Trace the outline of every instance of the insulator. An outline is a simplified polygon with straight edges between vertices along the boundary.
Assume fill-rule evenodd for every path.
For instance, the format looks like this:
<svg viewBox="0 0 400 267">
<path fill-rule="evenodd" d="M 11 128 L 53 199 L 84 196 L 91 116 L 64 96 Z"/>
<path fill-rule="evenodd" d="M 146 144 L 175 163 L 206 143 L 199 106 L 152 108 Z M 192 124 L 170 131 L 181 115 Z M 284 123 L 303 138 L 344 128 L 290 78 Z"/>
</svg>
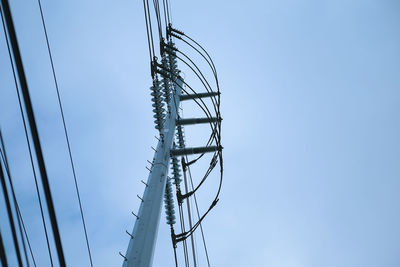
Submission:
<svg viewBox="0 0 400 267">
<path fill-rule="evenodd" d="M 164 96 L 164 100 L 168 109 L 169 112 L 170 110 L 170 106 L 169 106 L 171 90 L 171 85 L 169 77 L 171 75 L 161 75 L 163 76 L 162 83 Z M 169 68 L 169 61 L 166 54 L 165 53 L 162 57 L 161 64 L 162 62 L 163 69 L 168 70 Z"/>
<path fill-rule="evenodd" d="M 179 74 L 177 68 L 176 52 L 172 49 L 168 47 L 167 46 L 166 50 L 168 54 L 169 63 L 169 67 L 172 74 L 173 72 L 174 79 L 176 79 L 176 75 L 178 75 Z M 171 47 L 175 47 L 175 44 L 171 41 L 169 41 L 168 44 Z"/>
<path fill-rule="evenodd" d="M 173 182 L 178 188 L 182 180 L 181 179 L 181 174 L 180 170 L 179 161 L 177 157 L 176 156 L 172 156 L 171 158 L 172 164 L 171 168 L 173 176 L 174 181 Z M 177 148 L 174 142 L 173 149 Z"/>
<path fill-rule="evenodd" d="M 175 214 L 173 196 L 172 187 L 171 183 L 170 178 L 167 178 L 166 187 L 164 197 L 165 208 L 167 224 L 171 225 L 175 224 L 176 220 L 175 219 Z"/>
<path fill-rule="evenodd" d="M 185 143 L 183 133 L 182 127 L 181 125 L 177 125 L 177 133 L 178 145 L 179 148 L 183 148 L 185 147 Z"/>
<path fill-rule="evenodd" d="M 159 130 L 161 132 L 163 125 L 165 116 L 165 112 L 162 95 L 160 91 L 160 87 L 158 79 L 156 78 L 153 82 L 153 86 L 150 88 L 152 92 L 151 93 L 152 99 L 153 105 L 152 103 L 155 121 L 155 128 Z"/>
</svg>

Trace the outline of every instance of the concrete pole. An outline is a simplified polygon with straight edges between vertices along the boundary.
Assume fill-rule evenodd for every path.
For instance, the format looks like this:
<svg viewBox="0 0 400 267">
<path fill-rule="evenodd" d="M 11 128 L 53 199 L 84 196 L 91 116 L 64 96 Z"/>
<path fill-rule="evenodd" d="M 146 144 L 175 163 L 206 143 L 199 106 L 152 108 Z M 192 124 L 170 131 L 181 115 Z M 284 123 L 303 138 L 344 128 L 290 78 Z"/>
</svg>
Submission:
<svg viewBox="0 0 400 267">
<path fill-rule="evenodd" d="M 153 163 L 139 210 L 128 247 L 122 267 L 151 267 L 158 230 L 166 181 L 170 159 L 170 151 L 172 147 L 178 113 L 181 91 L 182 93 L 183 82 L 180 78 L 172 77 L 175 81 L 170 101 L 170 112 L 167 112 L 166 117 L 162 131 L 163 136 L 158 143 L 156 151 L 154 156 Z"/>
</svg>

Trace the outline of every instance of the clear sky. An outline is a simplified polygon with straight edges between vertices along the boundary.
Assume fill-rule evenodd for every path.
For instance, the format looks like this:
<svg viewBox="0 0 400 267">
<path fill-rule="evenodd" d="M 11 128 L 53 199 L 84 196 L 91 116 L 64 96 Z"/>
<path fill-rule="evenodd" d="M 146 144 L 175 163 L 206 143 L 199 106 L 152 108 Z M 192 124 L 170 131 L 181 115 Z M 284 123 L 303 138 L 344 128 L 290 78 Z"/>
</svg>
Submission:
<svg viewBox="0 0 400 267">
<path fill-rule="evenodd" d="M 173 25 L 199 40 L 209 51 L 217 65 L 222 93 L 223 136 L 225 176 L 220 202 L 207 218 L 204 225 L 212 266 L 315 267 L 399 267 L 400 260 L 400 3 L 394 0 L 317 1 L 313 0 L 253 1 L 191 1 L 171 0 Z M 151 82 L 142 1 L 88 1 L 42 1 L 70 135 L 87 222 L 95 266 L 120 266 L 122 259 L 117 252 L 125 252 L 134 220 L 130 212 L 138 209 L 139 201 L 135 196 L 144 190 L 141 180 L 147 177 L 146 160 L 152 158 L 152 147 L 156 144 L 149 91 Z M 89 266 L 67 152 L 37 2 L 17 0 L 12 2 L 12 9 L 39 128 L 66 255 L 69 266 Z M 4 133 L 19 200 L 39 266 L 49 266 L 29 162 L 4 37 L 0 32 L 0 125 Z M 153 266 L 173 266 L 173 255 L 168 228 L 163 212 Z M 208 205 L 208 193 L 214 189 L 212 181 L 200 201 L 200 209 Z M 3 200 L 1 200 L 1 231 L 7 232 Z"/>
</svg>

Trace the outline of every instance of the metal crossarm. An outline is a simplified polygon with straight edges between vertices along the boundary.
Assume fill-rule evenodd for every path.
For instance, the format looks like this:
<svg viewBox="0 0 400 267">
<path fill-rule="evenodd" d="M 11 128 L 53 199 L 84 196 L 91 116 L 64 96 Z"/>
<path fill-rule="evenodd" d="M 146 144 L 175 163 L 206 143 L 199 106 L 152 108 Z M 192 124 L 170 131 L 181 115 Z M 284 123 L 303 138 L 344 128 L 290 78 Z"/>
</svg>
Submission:
<svg viewBox="0 0 400 267">
<path fill-rule="evenodd" d="M 198 154 L 210 152 L 220 151 L 224 148 L 221 146 L 209 146 L 205 147 L 197 147 L 178 149 L 172 149 L 170 152 L 172 157 L 173 156 L 178 156 L 194 154 Z"/>
<path fill-rule="evenodd" d="M 221 94 L 218 92 L 207 92 L 205 93 L 189 94 L 181 95 L 180 97 L 180 101 L 191 100 L 200 98 L 204 98 L 208 97 L 217 96 Z"/>
<path fill-rule="evenodd" d="M 137 196 L 141 201 L 138 213 L 132 213 L 136 219 L 133 231 L 128 233 L 130 237 L 128 248 L 125 255 L 121 254 L 124 260 L 123 267 L 151 267 L 152 263 L 161 213 L 163 198 L 167 223 L 170 229 L 175 262 L 175 266 L 178 266 L 180 256 L 177 252 L 177 242 L 182 241 L 185 266 L 197 266 L 198 258 L 194 233 L 199 226 L 208 264 L 210 266 L 205 239 L 202 227 L 202 222 L 218 200 L 222 183 L 223 175 L 221 136 L 220 90 L 216 69 L 210 55 L 199 43 L 182 32 L 173 29 L 169 17 L 168 0 L 164 4 L 165 25 L 168 29 L 164 37 L 163 24 L 160 15 L 159 1 L 153 1 L 158 24 L 160 48 L 155 50 L 153 33 L 154 29 L 151 24 L 149 1 L 143 1 L 150 58 L 151 75 L 153 83 L 151 87 L 152 104 L 155 127 L 159 132 L 157 148 L 153 148 L 155 153 L 153 158 L 146 167 L 150 173 L 146 182 L 142 181 L 146 186 L 143 196 Z M 200 188 L 217 164 L 219 162 L 219 185 L 214 198 L 207 210 L 201 216 L 198 206 L 195 192 Z M 204 138 L 203 147 L 186 147 L 184 126 L 198 124 L 209 124 L 209 137 Z M 174 41 L 179 39 L 203 58 L 211 69 L 215 82 L 210 81 L 203 74 L 196 63 L 184 52 L 175 46 Z M 211 153 L 212 158 L 200 182 L 196 185 L 193 181 L 190 166 L 210 157 L 202 157 L 206 153 Z M 191 100 L 202 111 L 202 115 L 191 118 L 183 118 L 183 106 L 180 101 Z M 186 77 L 186 72 L 181 71 L 178 67 L 178 60 L 199 79 L 204 87 L 200 94 L 194 89 Z M 180 236 L 175 234 L 175 227 L 179 227 Z M 189 160 L 186 155 L 199 154 Z M 172 174 L 168 177 L 168 170 L 171 165 Z M 181 77 L 181 73 L 185 74 L 185 80 Z M 193 215 L 194 210 L 197 214 L 197 218 Z M 185 241 L 189 236 L 191 241 Z M 187 208 L 186 212 L 183 207 Z"/>
<path fill-rule="evenodd" d="M 189 125 L 194 124 L 211 123 L 218 122 L 222 120 L 221 118 L 212 117 L 210 118 L 194 118 L 182 119 L 178 119 L 176 123 L 178 125 Z"/>
</svg>

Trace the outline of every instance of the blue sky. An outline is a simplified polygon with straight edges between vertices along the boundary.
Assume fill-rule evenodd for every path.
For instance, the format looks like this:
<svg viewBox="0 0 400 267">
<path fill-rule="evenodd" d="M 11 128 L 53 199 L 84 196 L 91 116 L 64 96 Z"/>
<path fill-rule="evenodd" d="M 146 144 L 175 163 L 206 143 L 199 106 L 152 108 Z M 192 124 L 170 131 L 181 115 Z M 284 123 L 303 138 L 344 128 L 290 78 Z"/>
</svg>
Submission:
<svg viewBox="0 0 400 267">
<path fill-rule="evenodd" d="M 199 40 L 209 51 L 216 63 L 221 83 L 225 177 L 220 202 L 204 223 L 212 266 L 323 267 L 396 267 L 400 265 L 400 140 L 400 4 L 396 1 L 367 0 L 363 1 L 220 1 L 172 1 L 173 25 Z M 95 266 L 118 266 L 123 262 L 117 251 L 125 252 L 129 239 L 124 230 L 132 230 L 134 218 L 129 214 L 140 206 L 136 196 L 144 191 L 140 180 L 147 178 L 146 159 L 152 159 L 152 147 L 156 144 L 149 91 L 150 79 L 142 1 L 42 1 L 73 150 L 94 258 Z M 44 151 L 63 241 L 69 266 L 88 266 L 85 246 L 56 96 L 36 1 L 18 1 L 11 3 Z M 4 38 L 0 36 L 0 124 L 3 130 L 23 216 L 29 222 L 30 236 L 40 266 L 48 266 L 26 147 Z M 173 266 L 173 257 L 168 227 L 162 215 L 153 266 Z M 210 182 L 200 198 L 200 208 L 205 209 L 215 184 Z M 2 231 L 7 228 L 3 211 L 0 223 Z M 200 144 L 194 132 L 192 139 Z"/>
</svg>

